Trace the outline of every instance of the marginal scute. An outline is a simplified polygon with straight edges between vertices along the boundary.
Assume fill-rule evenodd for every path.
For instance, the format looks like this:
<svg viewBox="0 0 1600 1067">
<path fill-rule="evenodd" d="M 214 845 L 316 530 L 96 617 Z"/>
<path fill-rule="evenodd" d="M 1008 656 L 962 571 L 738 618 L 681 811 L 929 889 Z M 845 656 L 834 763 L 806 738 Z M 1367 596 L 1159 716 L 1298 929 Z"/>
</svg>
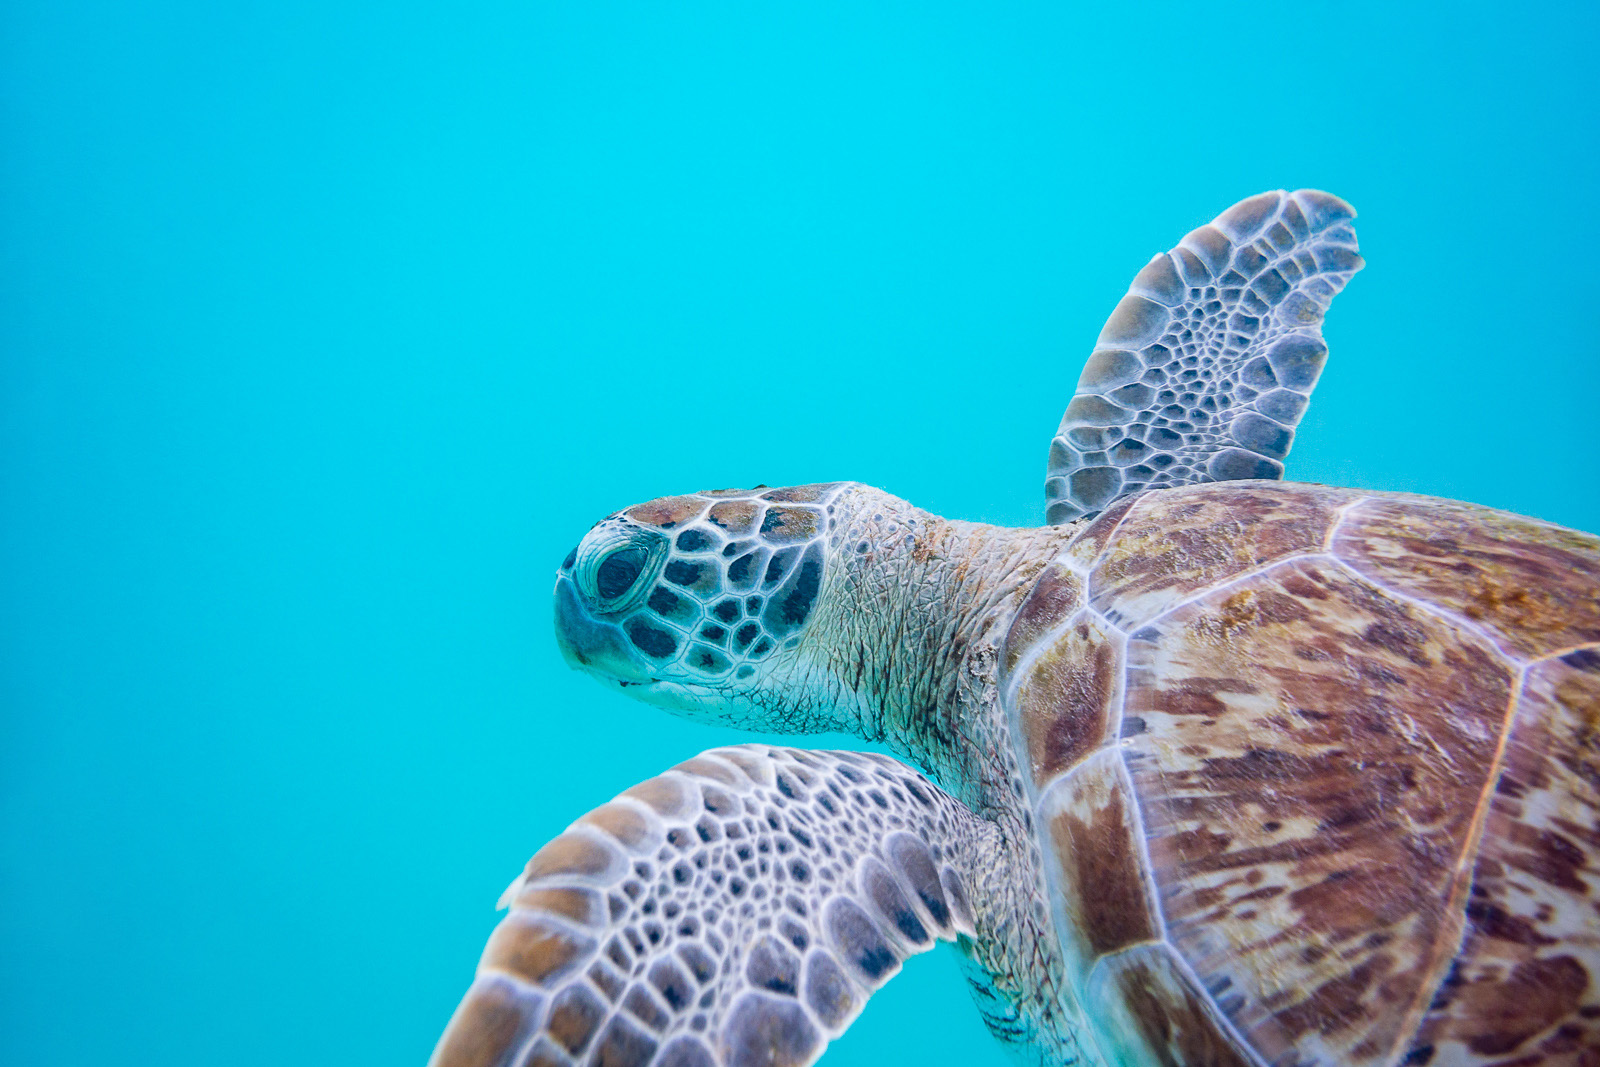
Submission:
<svg viewBox="0 0 1600 1067">
<path fill-rule="evenodd" d="M 1528 671 L 1485 824 L 1467 904 L 1468 923 L 1458 959 L 1433 999 L 1413 1044 L 1434 1048 L 1438 1062 L 1456 1062 L 1474 1055 L 1513 1058 L 1563 1046 L 1572 1050 L 1600 1051 L 1600 937 L 1595 934 L 1595 901 L 1600 898 L 1600 645 L 1534 664 Z"/>
<path fill-rule="evenodd" d="M 1328 355 L 1327 345 L 1319 337 L 1299 334 L 1289 334 L 1268 349 L 1267 356 L 1277 381 L 1283 386 L 1303 392 L 1309 392 L 1314 386 Z"/>
<path fill-rule="evenodd" d="M 950 905 L 952 916 L 961 932 L 971 934 L 975 928 L 975 920 L 965 884 L 959 875 L 950 868 L 945 866 L 940 873 L 940 883 L 944 890 L 945 896 Z"/>
<path fill-rule="evenodd" d="M 1353 568 L 1381 584 L 1436 605 L 1495 632 L 1498 641 L 1519 656 L 1535 659 L 1569 648 L 1600 641 L 1600 537 L 1469 504 L 1395 495 L 1370 498 L 1353 509 L 1340 529 L 1333 551 Z"/>
<path fill-rule="evenodd" d="M 1052 843 L 1065 926 L 1064 935 L 1069 944 L 1069 962 L 1084 980 L 1099 958 L 1162 936 L 1144 869 L 1142 837 L 1133 790 L 1117 751 L 1108 749 L 1053 783 L 1039 802 L 1039 815 Z"/>
<path fill-rule="evenodd" d="M 1312 226 L 1318 228 L 1325 227 L 1354 217 L 1355 213 L 1353 208 L 1339 197 L 1319 190 L 1303 189 L 1295 192 L 1292 197 L 1303 209 Z"/>
<path fill-rule="evenodd" d="M 1082 468 L 1071 472 L 1066 479 L 1074 498 L 1093 510 L 1098 511 L 1115 498 L 1123 483 L 1123 476 L 1116 468 L 1100 466 Z"/>
<path fill-rule="evenodd" d="M 1329 247 L 1316 250 L 1315 256 L 1318 267 L 1326 271 L 1352 271 L 1359 268 L 1361 261 L 1352 250 L 1345 248 Z"/>
<path fill-rule="evenodd" d="M 1115 502 L 1086 525 L 1074 538 L 1065 552 L 1066 557 L 1076 563 L 1078 567 L 1087 570 L 1093 565 L 1105 549 L 1128 511 L 1139 500 L 1139 495 L 1128 495 Z"/>
<path fill-rule="evenodd" d="M 739 805 L 732 795 L 717 787 L 707 784 L 701 786 L 702 802 L 705 810 L 714 816 L 726 816 L 734 814 L 739 810 Z"/>
<path fill-rule="evenodd" d="M 1289 425 L 1296 423 L 1307 407 L 1308 399 L 1306 395 L 1286 389 L 1274 389 L 1257 398 L 1256 405 L 1258 411 L 1275 421 Z"/>
<path fill-rule="evenodd" d="M 1106 1020 L 1100 1031 L 1121 1043 L 1122 1062 L 1159 1064 L 1163 1067 L 1254 1067 L 1254 1060 L 1215 1013 L 1206 994 L 1192 986 L 1165 945 L 1139 946 L 1107 959 L 1095 972 L 1090 992 L 1092 1002 Z"/>
<path fill-rule="evenodd" d="M 1189 286 L 1202 287 L 1212 279 L 1212 275 L 1206 266 L 1194 252 L 1180 245 L 1170 252 L 1183 279 Z"/>
<path fill-rule="evenodd" d="M 1064 425 L 1068 428 L 1081 423 L 1095 426 L 1110 425 L 1118 425 L 1127 421 L 1132 417 L 1133 412 L 1119 406 L 1102 396 L 1094 395 L 1081 395 L 1076 397 L 1069 403 L 1064 416 Z"/>
<path fill-rule="evenodd" d="M 1019 675 L 1013 700 L 1029 759 L 1029 771 L 1036 785 L 1042 789 L 1053 777 L 1085 758 L 1114 736 L 1115 703 L 1121 671 L 1121 636 L 1107 631 L 1093 614 L 1081 611 Z"/>
<path fill-rule="evenodd" d="M 1312 327 L 1321 323 L 1325 315 L 1326 308 L 1307 293 L 1296 291 L 1286 297 L 1281 307 L 1281 314 L 1286 322 L 1290 322 L 1303 327 Z"/>
<path fill-rule="evenodd" d="M 1238 416 L 1231 425 L 1229 431 L 1233 439 L 1250 451 L 1262 456 L 1280 459 L 1287 455 L 1293 439 L 1293 431 L 1265 416 L 1254 412 L 1245 412 Z"/>
<path fill-rule="evenodd" d="M 1457 874 L 1494 761 L 1513 691 L 1514 670 L 1488 642 L 1383 591 L 1322 556 L 1285 561 L 1236 584 L 1215 588 L 1131 636 L 1128 645 L 1127 715 L 1147 728 L 1124 739 L 1122 750 L 1137 791 L 1168 940 L 1207 985 L 1227 989 L 1218 1005 L 1267 1061 L 1382 1062 L 1405 1040 L 1460 936 L 1464 886 Z"/>
<path fill-rule="evenodd" d="M 1082 581 L 1064 562 L 1057 560 L 1046 565 L 1036 578 L 1033 586 L 1016 612 L 1007 633 L 1001 658 L 1004 676 L 1014 670 L 1017 663 L 1045 633 L 1070 615 L 1083 599 L 1084 591 Z"/>
</svg>

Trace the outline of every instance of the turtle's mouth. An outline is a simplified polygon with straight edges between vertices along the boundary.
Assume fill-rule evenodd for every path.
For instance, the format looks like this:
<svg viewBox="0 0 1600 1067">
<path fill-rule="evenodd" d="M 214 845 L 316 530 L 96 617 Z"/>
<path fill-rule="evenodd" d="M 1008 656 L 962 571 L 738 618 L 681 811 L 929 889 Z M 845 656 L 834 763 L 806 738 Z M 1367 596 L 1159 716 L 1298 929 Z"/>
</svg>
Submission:
<svg viewBox="0 0 1600 1067">
<path fill-rule="evenodd" d="M 613 624 L 594 620 L 584 608 L 571 580 L 563 574 L 558 578 L 555 588 L 555 630 L 558 646 L 570 666 L 622 684 L 645 685 L 656 680 L 643 670 L 632 653 L 620 628 Z"/>
<path fill-rule="evenodd" d="M 653 704 L 689 719 L 720 723 L 727 720 L 730 700 L 724 690 L 688 681 L 657 677 L 635 654 L 620 626 L 589 615 L 570 578 L 564 574 L 555 578 L 555 641 L 562 651 L 562 658 L 575 670 L 581 670 L 607 688 L 615 688 L 635 700 Z"/>
<path fill-rule="evenodd" d="M 612 623 L 596 620 L 588 614 L 570 578 L 562 574 L 555 584 L 555 629 L 558 646 L 569 666 L 587 673 L 609 688 L 614 686 L 632 698 L 656 705 L 688 718 L 719 722 L 725 720 L 728 696 L 720 690 L 691 682 L 664 679 L 649 672 L 633 653 L 621 628 Z"/>
<path fill-rule="evenodd" d="M 625 692 L 631 697 L 662 708 L 689 719 L 717 724 L 726 724 L 730 702 L 727 693 L 710 687 L 661 679 L 653 679 L 643 682 L 630 682 L 612 679 Z"/>
</svg>

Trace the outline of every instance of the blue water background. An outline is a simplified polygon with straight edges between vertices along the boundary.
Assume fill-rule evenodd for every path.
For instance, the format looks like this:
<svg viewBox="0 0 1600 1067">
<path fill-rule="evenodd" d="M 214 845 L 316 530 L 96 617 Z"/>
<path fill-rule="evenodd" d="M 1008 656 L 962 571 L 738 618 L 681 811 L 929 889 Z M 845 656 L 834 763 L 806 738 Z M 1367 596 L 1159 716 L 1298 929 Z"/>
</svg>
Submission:
<svg viewBox="0 0 1600 1067">
<path fill-rule="evenodd" d="M 947 516 L 1036 525 L 1046 445 L 1103 319 L 1146 258 L 1242 196 L 1273 187 L 1322 186 L 1353 201 L 1368 261 L 1327 320 L 1332 357 L 1289 464 L 1293 478 L 1465 498 L 1592 530 L 1600 529 L 1596 249 L 1600 244 L 1595 5 L 1342 3 L 1116 4 L 452 4 L 10 0 L 0 22 L 0 1061 L 12 1064 L 420 1064 L 469 979 L 500 891 L 535 848 L 592 805 L 702 748 L 743 738 L 631 703 L 564 669 L 550 638 L 551 570 L 592 521 L 615 508 L 676 490 L 836 479 L 869 481 Z M 946 955 L 915 959 L 829 1054 L 828 1064 L 1003 1063 Z"/>
</svg>

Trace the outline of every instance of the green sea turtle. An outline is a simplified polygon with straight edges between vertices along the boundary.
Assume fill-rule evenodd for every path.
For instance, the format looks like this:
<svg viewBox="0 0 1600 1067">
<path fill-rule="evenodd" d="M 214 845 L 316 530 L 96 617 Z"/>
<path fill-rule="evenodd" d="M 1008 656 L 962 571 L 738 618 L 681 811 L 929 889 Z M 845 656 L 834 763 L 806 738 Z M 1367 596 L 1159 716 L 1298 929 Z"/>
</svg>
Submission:
<svg viewBox="0 0 1600 1067">
<path fill-rule="evenodd" d="M 1047 527 L 1013 530 L 943 519 L 856 482 L 699 493 L 640 504 L 598 522 L 559 568 L 555 592 L 558 639 L 569 661 L 611 686 L 692 717 L 774 731 L 849 730 L 904 757 L 746 745 L 708 751 L 596 808 L 536 854 L 502 899 L 510 906 L 433 1058 L 438 1067 L 585 1064 L 666 1067 L 811 1064 L 910 955 L 953 940 L 989 1027 L 1028 1061 L 1044 1064 L 1597 1064 L 1600 1044 L 1600 539 L 1531 519 L 1447 500 L 1274 481 L 1326 355 L 1319 327 L 1326 306 L 1360 265 L 1348 205 L 1324 193 L 1303 190 L 1246 199 L 1143 269 L 1109 320 L 1050 449 Z"/>
</svg>

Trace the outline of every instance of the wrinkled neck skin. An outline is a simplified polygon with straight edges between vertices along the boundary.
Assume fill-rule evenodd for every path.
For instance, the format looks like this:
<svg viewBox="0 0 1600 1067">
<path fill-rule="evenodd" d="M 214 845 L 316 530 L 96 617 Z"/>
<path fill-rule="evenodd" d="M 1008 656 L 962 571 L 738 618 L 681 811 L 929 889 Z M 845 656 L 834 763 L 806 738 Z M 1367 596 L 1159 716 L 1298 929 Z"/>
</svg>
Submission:
<svg viewBox="0 0 1600 1067">
<path fill-rule="evenodd" d="M 886 745 L 924 768 L 946 789 L 982 816 L 1015 808 L 1015 760 L 996 685 L 999 647 L 1014 611 L 1040 571 L 1076 531 L 1073 527 L 1014 529 L 944 519 L 862 485 L 841 500 L 839 537 L 830 537 L 830 562 L 818 619 L 809 627 L 782 690 L 788 709 L 800 722 L 831 718 L 833 726 Z"/>
</svg>

